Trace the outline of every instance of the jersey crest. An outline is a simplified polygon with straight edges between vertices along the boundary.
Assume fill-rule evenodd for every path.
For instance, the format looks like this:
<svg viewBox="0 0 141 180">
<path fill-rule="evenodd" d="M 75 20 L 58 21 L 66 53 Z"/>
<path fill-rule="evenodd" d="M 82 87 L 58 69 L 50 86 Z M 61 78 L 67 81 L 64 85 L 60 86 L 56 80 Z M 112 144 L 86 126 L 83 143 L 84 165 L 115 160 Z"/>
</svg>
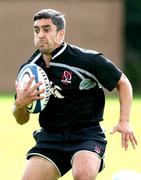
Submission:
<svg viewBox="0 0 141 180">
<path fill-rule="evenodd" d="M 72 71 L 65 70 L 63 73 L 63 74 L 61 78 L 61 82 L 64 84 L 71 84 L 72 76 Z"/>
</svg>

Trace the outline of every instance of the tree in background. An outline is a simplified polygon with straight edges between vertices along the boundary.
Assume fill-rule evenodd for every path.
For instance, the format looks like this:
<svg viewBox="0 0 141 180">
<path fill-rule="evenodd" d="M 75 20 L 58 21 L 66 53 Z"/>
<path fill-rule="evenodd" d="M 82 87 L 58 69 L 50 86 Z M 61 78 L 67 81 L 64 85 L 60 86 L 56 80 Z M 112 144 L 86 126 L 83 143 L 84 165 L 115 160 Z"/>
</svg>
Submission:
<svg viewBox="0 0 141 180">
<path fill-rule="evenodd" d="M 140 82 L 141 74 L 141 0 L 133 0 L 135 1 L 130 0 L 126 0 L 125 3 L 125 70 L 133 86 L 135 92 L 138 92 L 141 88 L 141 80 Z"/>
</svg>

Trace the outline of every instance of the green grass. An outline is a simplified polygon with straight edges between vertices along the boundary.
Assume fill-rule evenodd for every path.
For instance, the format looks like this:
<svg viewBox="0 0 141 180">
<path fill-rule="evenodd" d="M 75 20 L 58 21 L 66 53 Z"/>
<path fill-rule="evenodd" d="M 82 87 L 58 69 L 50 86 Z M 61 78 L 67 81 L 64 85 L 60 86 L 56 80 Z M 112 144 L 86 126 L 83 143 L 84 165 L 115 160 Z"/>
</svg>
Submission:
<svg viewBox="0 0 141 180">
<path fill-rule="evenodd" d="M 34 146 L 34 141 L 32 137 L 32 133 L 34 130 L 39 128 L 37 119 L 37 115 L 32 115 L 30 122 L 22 126 L 17 124 L 13 116 L 12 115 L 13 97 L 9 96 L 1 95 L 0 98 L 0 108 L 1 112 L 0 116 L 1 121 L 0 132 L 0 167 L 1 171 L 0 180 L 20 180 L 21 175 L 25 164 L 25 156 L 30 147 Z M 106 102 L 105 116 L 104 114 L 105 119 L 102 123 L 103 128 L 106 130 L 107 140 L 108 140 L 107 151 L 105 157 L 106 166 L 105 170 L 98 175 L 97 180 L 112 180 L 112 175 L 117 172 L 123 169 L 129 169 L 140 172 L 141 157 L 140 154 L 141 150 L 141 146 L 139 142 L 137 149 L 133 150 L 130 144 L 128 152 L 121 148 L 120 135 L 119 133 L 112 135 L 109 134 L 110 129 L 115 125 L 118 120 L 119 112 L 119 104 L 117 98 L 107 98 Z M 138 140 L 139 141 L 141 123 L 140 122 L 141 118 L 140 113 L 140 97 L 134 99 L 131 117 L 131 123 L 135 133 Z M 71 170 L 70 172 L 60 179 L 63 180 L 72 180 Z"/>
</svg>

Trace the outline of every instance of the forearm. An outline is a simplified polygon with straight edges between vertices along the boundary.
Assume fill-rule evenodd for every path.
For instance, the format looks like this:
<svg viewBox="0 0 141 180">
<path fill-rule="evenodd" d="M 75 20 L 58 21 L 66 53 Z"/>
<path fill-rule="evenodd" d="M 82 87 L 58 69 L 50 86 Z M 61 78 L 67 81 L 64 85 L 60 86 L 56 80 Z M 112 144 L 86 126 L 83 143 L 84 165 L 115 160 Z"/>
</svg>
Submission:
<svg viewBox="0 0 141 180">
<path fill-rule="evenodd" d="M 132 130 L 130 123 L 129 124 L 131 110 L 132 100 L 133 93 L 132 92 L 132 87 L 129 81 L 125 75 L 123 73 L 118 83 L 117 84 L 117 88 L 119 92 L 120 110 L 120 114 L 119 121 L 116 126 L 112 129 L 111 134 L 114 134 L 116 132 L 120 132 L 121 134 L 121 141 L 122 147 L 126 150 L 128 149 L 128 145 L 129 141 L 130 141 L 134 149 L 136 147 L 137 143 L 136 137 L 135 136 Z"/>
<path fill-rule="evenodd" d="M 23 106 L 22 108 L 15 100 L 15 103 L 13 109 L 13 114 L 17 122 L 18 123 L 22 125 L 23 124 L 24 124 L 29 121 L 29 112 L 25 109 L 27 108 Z"/>
<path fill-rule="evenodd" d="M 119 82 L 117 86 L 117 88 L 119 92 L 120 109 L 120 121 L 129 121 L 131 109 L 132 103 L 132 99 L 133 95 L 132 91 L 132 87 L 129 81 L 124 74 L 123 74 L 120 81 Z"/>
</svg>

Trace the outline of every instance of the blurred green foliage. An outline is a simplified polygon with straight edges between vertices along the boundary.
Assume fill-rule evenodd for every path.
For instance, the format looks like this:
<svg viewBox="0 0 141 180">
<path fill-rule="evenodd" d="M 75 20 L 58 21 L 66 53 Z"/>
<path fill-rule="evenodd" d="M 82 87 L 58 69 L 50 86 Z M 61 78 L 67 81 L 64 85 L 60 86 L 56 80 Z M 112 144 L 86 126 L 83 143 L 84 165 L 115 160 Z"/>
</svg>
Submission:
<svg viewBox="0 0 141 180">
<path fill-rule="evenodd" d="M 125 70 L 126 74 L 130 80 L 133 86 L 135 92 L 139 92 L 139 91 L 141 88 L 141 84 L 140 80 L 141 76 L 141 0 L 133 0 L 135 1 L 130 0 L 126 0 L 124 1 L 125 5 Z"/>
</svg>

